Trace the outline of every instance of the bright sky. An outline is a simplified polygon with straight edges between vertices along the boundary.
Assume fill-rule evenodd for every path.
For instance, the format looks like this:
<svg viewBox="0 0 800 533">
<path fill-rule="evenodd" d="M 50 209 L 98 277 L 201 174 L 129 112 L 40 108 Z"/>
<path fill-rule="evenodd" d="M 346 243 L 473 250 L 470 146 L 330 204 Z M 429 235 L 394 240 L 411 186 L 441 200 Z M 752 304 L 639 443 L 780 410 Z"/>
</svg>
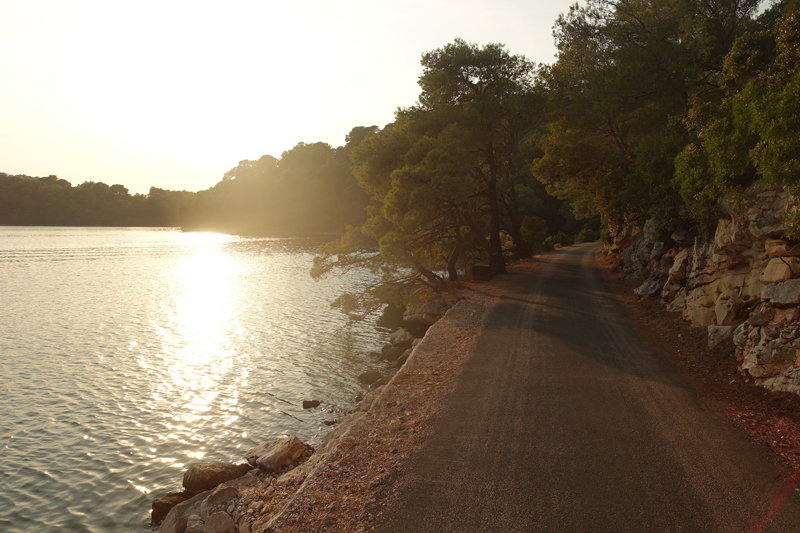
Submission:
<svg viewBox="0 0 800 533">
<path fill-rule="evenodd" d="M 424 52 L 439 48 L 460 37 L 474 44 L 504 43 L 512 54 L 521 54 L 541 64 L 554 62 L 553 23 L 576 0 L 407 0 L 391 2 L 351 0 L 235 1 L 0 0 L 0 172 L 41 176 L 55 174 L 75 185 L 88 180 L 123 184 L 133 193 L 146 193 L 150 187 L 195 191 L 211 187 L 240 160 L 280 154 L 300 142 L 325 142 L 339 147 L 352 126 L 387 125 L 397 108 L 414 104 L 419 94 L 420 57 Z"/>
</svg>

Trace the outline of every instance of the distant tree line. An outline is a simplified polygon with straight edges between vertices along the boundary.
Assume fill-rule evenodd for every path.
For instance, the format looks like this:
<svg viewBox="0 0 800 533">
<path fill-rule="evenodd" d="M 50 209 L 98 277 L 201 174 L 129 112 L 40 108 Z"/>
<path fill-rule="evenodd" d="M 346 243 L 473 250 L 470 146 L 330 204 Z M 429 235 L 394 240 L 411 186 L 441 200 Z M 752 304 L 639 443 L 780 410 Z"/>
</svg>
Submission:
<svg viewBox="0 0 800 533">
<path fill-rule="evenodd" d="M 110 226 L 178 226 L 180 208 L 196 194 L 184 191 L 169 191 L 152 187 L 147 195 L 139 194 L 131 195 L 124 186 L 117 184 L 110 186 L 104 183 L 88 181 L 73 187 L 69 182 L 54 175 L 39 178 L 22 175 L 10 175 L 0 172 L 0 225 Z"/>
</svg>

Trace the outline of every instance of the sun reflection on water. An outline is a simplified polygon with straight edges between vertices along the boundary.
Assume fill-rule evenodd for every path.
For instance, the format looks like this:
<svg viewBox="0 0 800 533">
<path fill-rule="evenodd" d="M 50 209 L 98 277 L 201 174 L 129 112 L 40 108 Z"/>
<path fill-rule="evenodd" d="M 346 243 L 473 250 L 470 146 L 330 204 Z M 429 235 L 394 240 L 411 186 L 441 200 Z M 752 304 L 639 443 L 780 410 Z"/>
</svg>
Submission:
<svg viewBox="0 0 800 533">
<path fill-rule="evenodd" d="M 175 272 L 168 321 L 160 330 L 167 379 L 155 387 L 152 393 L 154 399 L 167 400 L 171 405 L 165 414 L 165 426 L 171 430 L 168 436 L 195 448 L 186 452 L 189 457 L 199 459 L 203 457 L 203 442 L 214 435 L 203 434 L 211 428 L 203 426 L 214 410 L 232 411 L 229 416 L 234 417 L 238 394 L 230 394 L 229 389 L 237 384 L 229 376 L 241 363 L 242 354 L 237 353 L 235 343 L 236 332 L 240 329 L 238 311 L 241 299 L 238 293 L 237 281 L 244 269 L 234 256 L 226 253 L 224 246 L 229 237 L 215 234 L 190 235 L 186 242 L 193 252 L 185 256 Z M 225 398 L 223 406 L 217 398 Z"/>
</svg>

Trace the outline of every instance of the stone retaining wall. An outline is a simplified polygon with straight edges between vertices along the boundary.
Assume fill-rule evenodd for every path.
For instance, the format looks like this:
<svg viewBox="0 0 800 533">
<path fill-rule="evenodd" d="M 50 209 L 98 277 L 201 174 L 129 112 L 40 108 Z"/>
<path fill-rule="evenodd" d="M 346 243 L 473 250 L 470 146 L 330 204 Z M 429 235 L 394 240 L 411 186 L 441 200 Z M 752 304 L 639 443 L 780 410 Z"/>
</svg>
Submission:
<svg viewBox="0 0 800 533">
<path fill-rule="evenodd" d="M 710 346 L 728 344 L 740 365 L 740 371 L 770 390 L 800 392 L 800 245 L 784 239 L 786 215 L 796 209 L 788 192 L 781 188 L 769 189 L 757 184 L 749 190 L 747 196 L 755 199 L 750 205 L 738 209 L 725 204 L 725 218 L 720 219 L 713 240 L 707 241 L 684 232 L 676 232 L 669 236 L 659 235 L 650 220 L 642 228 L 624 227 L 617 231 L 610 248 L 612 253 L 620 253 L 615 265 L 628 277 L 642 279 L 643 283 L 634 291 L 641 297 L 660 297 L 669 311 L 678 312 L 694 325 L 708 327 Z"/>
</svg>

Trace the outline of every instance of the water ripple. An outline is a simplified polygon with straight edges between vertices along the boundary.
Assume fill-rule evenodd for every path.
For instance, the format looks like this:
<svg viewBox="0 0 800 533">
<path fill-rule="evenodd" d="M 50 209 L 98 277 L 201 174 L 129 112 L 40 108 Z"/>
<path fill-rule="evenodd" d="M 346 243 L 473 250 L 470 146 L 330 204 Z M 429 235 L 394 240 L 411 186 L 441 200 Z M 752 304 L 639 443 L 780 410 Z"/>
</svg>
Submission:
<svg viewBox="0 0 800 533">
<path fill-rule="evenodd" d="M 330 310 L 327 303 L 344 290 L 355 290 L 371 279 L 369 273 L 314 282 L 308 274 L 318 239 L 242 238 L 210 234 L 183 234 L 170 229 L 4 228 L 0 230 L 0 298 L 9 318 L 0 323 L 0 353 L 5 370 L 0 377 L 0 395 L 4 408 L 0 416 L 0 530 L 7 532 L 71 530 L 92 532 L 144 530 L 152 497 L 177 488 L 186 464 L 198 460 L 239 460 L 249 446 L 288 432 L 316 446 L 327 429 L 322 422 L 345 411 L 361 388 L 354 376 L 367 370 L 388 370 L 384 364 L 364 355 L 380 346 L 386 333 L 369 324 L 346 329 L 344 316 Z M 302 410 L 304 399 L 322 400 L 324 409 Z"/>
</svg>

